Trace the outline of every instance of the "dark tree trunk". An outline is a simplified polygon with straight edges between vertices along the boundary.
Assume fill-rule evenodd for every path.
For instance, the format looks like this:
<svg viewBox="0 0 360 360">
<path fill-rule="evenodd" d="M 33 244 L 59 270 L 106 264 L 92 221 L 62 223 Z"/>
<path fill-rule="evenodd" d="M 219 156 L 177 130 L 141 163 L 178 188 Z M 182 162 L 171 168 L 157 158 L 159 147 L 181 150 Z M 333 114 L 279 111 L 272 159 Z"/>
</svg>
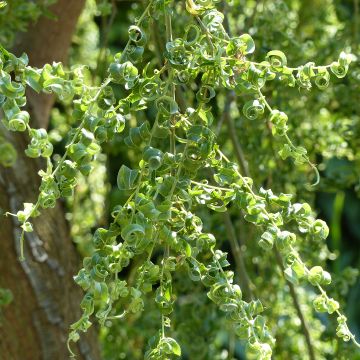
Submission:
<svg viewBox="0 0 360 360">
<path fill-rule="evenodd" d="M 19 227 L 15 218 L 0 216 L 0 287 L 11 289 L 14 296 L 13 302 L 2 310 L 0 321 L 0 359 L 5 360 L 61 360 L 69 358 L 66 343 L 69 325 L 80 317 L 79 303 L 82 296 L 81 291 L 72 278 L 79 268 L 80 260 L 74 245 L 71 240 L 63 206 L 59 202 L 54 209 L 43 211 L 41 215 L 34 220 L 34 232 L 26 234 L 25 243 L 25 262 L 19 263 Z M 31 65 L 40 67 L 45 63 L 55 61 L 65 61 L 77 19 L 84 5 L 84 0 L 59 0 L 50 10 L 58 17 L 56 21 L 44 17 L 29 29 L 28 33 L 22 36 L 15 49 L 15 53 L 27 52 Z M 26 158 L 24 152 L 27 140 L 24 136 L 7 133 L 8 139 L 17 147 L 18 159 L 14 167 L 5 169 L 0 167 L 0 210 L 14 212 L 23 208 L 22 202 L 36 202 L 40 178 L 36 173 L 45 166 L 43 162 Z M 51 96 L 28 93 L 28 106 L 34 127 L 47 127 L 49 115 L 54 100 Z M 80 359 L 100 359 L 96 334 L 93 330 L 82 337 L 76 347 Z"/>
</svg>

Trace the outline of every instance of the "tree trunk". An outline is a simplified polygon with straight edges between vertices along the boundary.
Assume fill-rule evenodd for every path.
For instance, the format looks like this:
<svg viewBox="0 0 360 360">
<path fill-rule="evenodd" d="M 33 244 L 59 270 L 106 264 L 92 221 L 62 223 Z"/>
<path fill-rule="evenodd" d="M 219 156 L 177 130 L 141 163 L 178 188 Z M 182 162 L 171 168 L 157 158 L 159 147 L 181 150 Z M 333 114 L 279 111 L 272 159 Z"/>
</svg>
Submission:
<svg viewBox="0 0 360 360">
<path fill-rule="evenodd" d="M 66 344 L 69 325 L 81 316 L 79 304 L 83 292 L 73 281 L 72 276 L 77 273 L 80 266 L 80 259 L 69 235 L 69 230 L 63 205 L 59 202 L 54 209 L 42 211 L 41 215 L 34 219 L 34 232 L 25 234 L 25 262 L 19 262 L 19 226 L 15 218 L 0 216 L 0 287 L 7 288 L 13 292 L 14 298 L 10 305 L 0 309 L 0 360 L 63 360 L 69 357 Z M 41 17 L 37 23 L 31 26 L 27 34 L 22 36 L 15 49 L 17 54 L 24 51 L 28 54 L 31 65 L 40 67 L 45 63 L 55 61 L 65 61 L 77 19 L 84 5 L 84 0 L 60 0 L 50 9 L 57 17 L 56 21 Z M 42 161 L 27 158 L 23 153 L 28 140 L 21 134 L 7 133 L 7 137 L 17 148 L 18 158 L 14 167 L 5 169 L 0 167 L 0 212 L 15 212 L 23 208 L 22 202 L 36 202 L 40 180 L 37 172 L 45 166 Z M 28 95 L 28 108 L 33 126 L 47 127 L 50 111 L 54 101 L 53 97 L 48 95 L 37 95 L 31 91 Z M 92 330 L 82 337 L 74 348 L 79 353 L 79 359 L 100 359 L 96 332 Z"/>
</svg>

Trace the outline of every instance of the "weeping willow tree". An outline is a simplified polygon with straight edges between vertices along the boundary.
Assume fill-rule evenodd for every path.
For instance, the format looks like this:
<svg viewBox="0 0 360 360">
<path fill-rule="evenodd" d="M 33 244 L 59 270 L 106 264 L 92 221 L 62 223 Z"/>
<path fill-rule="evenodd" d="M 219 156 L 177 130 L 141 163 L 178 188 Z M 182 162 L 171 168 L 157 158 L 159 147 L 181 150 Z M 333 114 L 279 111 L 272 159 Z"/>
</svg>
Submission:
<svg viewBox="0 0 360 360">
<path fill-rule="evenodd" d="M 356 97 L 359 91 L 358 40 L 358 2 L 320 1 L 281 1 L 271 2 L 196 0 L 150 0 L 143 3 L 124 4 L 113 1 L 17 1 L 0 2 L 0 97 L 2 122 L 0 129 L 0 203 L 3 211 L 0 292 L 4 338 L 0 349 L 5 359 L 99 358 L 98 342 L 104 359 L 358 359 L 360 346 L 355 337 L 356 328 L 346 319 L 348 291 L 356 282 L 356 254 L 349 260 L 341 256 L 341 213 L 344 206 L 344 189 L 359 190 L 359 109 Z M 318 194 L 336 192 L 330 238 L 328 224 L 318 216 L 315 200 Z"/>
</svg>

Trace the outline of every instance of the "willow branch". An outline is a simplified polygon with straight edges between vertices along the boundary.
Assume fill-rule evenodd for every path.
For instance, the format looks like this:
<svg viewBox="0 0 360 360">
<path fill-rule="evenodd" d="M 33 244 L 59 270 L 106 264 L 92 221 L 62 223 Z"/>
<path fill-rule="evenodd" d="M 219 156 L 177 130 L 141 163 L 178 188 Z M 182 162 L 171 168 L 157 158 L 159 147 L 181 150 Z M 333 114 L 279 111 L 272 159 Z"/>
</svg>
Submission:
<svg viewBox="0 0 360 360">
<path fill-rule="evenodd" d="M 239 245 L 239 240 L 236 234 L 235 229 L 230 216 L 228 212 L 224 212 L 223 216 L 231 248 L 232 254 L 233 254 L 236 268 L 236 272 L 239 276 L 240 285 L 244 291 L 244 295 L 249 299 L 254 299 L 253 289 L 255 288 L 250 279 L 248 275 L 243 257 L 243 253 Z M 234 97 L 228 97 L 225 104 L 223 115 L 218 126 L 217 133 L 219 133 L 221 128 L 221 124 L 226 120 L 231 119 L 230 114 L 230 109 L 231 103 Z M 244 168 L 247 169 L 247 167 Z"/>
<path fill-rule="evenodd" d="M 241 146 L 238 140 L 236 133 L 236 129 L 233 120 L 230 115 L 230 109 L 232 101 L 235 99 L 235 93 L 232 91 L 228 97 L 225 104 L 224 111 L 224 120 L 226 121 L 228 128 L 230 137 L 234 147 L 235 155 L 239 164 L 240 165 L 245 176 L 250 177 L 249 169 L 248 169 L 246 160 Z M 289 287 L 291 296 L 298 316 L 300 320 L 302 329 L 306 342 L 310 359 L 312 360 L 316 360 L 314 350 L 311 339 L 308 327 L 304 316 L 302 312 L 298 298 L 294 287 L 292 283 L 287 280 L 284 274 L 284 270 L 280 255 L 276 249 L 274 249 L 276 256 L 277 261 L 281 269 L 283 275 Z M 225 30 L 230 31 L 228 22 L 225 22 Z"/>
<path fill-rule="evenodd" d="M 315 360 L 314 350 L 312 344 L 310 335 L 306 321 L 301 309 L 294 286 L 291 282 L 287 281 L 284 275 L 284 271 L 283 266 L 280 255 L 275 249 L 277 261 L 282 271 L 282 273 L 289 287 L 291 296 L 298 316 L 300 320 L 302 329 L 307 345 L 309 356 L 311 360 Z M 227 122 L 229 129 L 229 134 L 233 143 L 235 154 L 240 165 L 243 171 L 246 176 L 250 177 L 250 175 L 244 155 L 240 144 L 236 135 L 236 130 L 234 124 L 232 120 L 229 112 L 232 99 L 229 97 L 225 106 L 228 104 L 228 111 L 224 110 L 225 118 Z"/>
</svg>

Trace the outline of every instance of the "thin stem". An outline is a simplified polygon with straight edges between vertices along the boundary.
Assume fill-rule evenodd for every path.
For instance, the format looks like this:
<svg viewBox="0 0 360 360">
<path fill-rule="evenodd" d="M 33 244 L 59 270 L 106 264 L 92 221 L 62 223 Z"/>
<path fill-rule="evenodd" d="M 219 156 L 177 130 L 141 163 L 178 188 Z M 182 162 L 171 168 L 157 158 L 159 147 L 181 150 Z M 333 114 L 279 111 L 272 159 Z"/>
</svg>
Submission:
<svg viewBox="0 0 360 360">
<path fill-rule="evenodd" d="M 106 319 L 109 320 L 116 320 L 123 319 L 129 312 L 128 308 L 127 310 L 126 308 L 122 313 L 117 315 L 111 316 L 107 316 Z M 153 244 L 149 252 L 147 259 L 149 262 L 153 253 L 154 248 L 157 241 L 158 240 L 159 232 L 157 232 L 153 242 Z M 138 291 L 143 283 L 144 276 L 144 272 L 142 272 L 138 282 L 136 286 L 136 288 Z M 115 278 L 116 280 L 118 275 L 116 272 L 115 274 Z"/>
<path fill-rule="evenodd" d="M 273 69 L 269 63 L 261 63 L 245 59 L 245 58 L 238 59 L 238 58 L 226 56 L 223 56 L 222 59 L 230 61 L 235 61 L 240 64 L 247 63 L 247 64 L 261 67 L 270 68 L 274 71 L 276 71 L 277 70 Z M 299 71 L 302 67 L 303 66 L 294 67 L 290 67 L 284 66 L 283 70 L 284 69 L 291 71 Z M 331 67 L 331 64 L 326 64 L 328 65 L 324 65 L 316 66 L 312 67 L 313 70 L 317 70 L 321 68 L 327 68 L 327 69 Z M 210 35 L 212 35 L 211 32 Z"/>
<path fill-rule="evenodd" d="M 191 183 L 195 184 L 195 185 L 211 189 L 225 191 L 229 192 L 233 192 L 234 190 L 234 189 L 222 187 L 215 186 L 204 183 L 191 180 Z"/>
<path fill-rule="evenodd" d="M 289 281 L 285 278 L 284 268 L 281 256 L 279 252 L 275 246 L 274 251 L 277 263 L 281 270 L 284 278 L 289 288 L 291 297 L 299 319 L 300 319 L 302 331 L 304 335 L 307 346 L 309 356 L 310 360 L 316 360 L 315 353 L 307 323 L 303 313 L 301 309 L 301 306 L 296 293 L 294 285 Z"/>
<path fill-rule="evenodd" d="M 235 229 L 231 220 L 230 214 L 226 211 L 223 215 L 224 220 L 226 229 L 230 243 L 236 266 L 237 271 L 241 285 L 241 287 L 244 291 L 244 293 L 248 299 L 253 300 L 254 296 L 252 289 L 254 286 L 251 281 L 248 275 L 244 261 L 243 257 L 243 253 L 239 245 L 239 241 L 236 235 Z"/>
<path fill-rule="evenodd" d="M 99 66 L 104 57 L 106 58 L 105 54 L 109 39 L 109 33 L 115 19 L 117 12 L 117 8 L 115 0 L 112 0 L 111 3 L 112 8 L 111 15 L 106 25 L 105 23 L 106 17 L 102 17 L 102 20 L 101 31 L 103 34 L 103 40 L 101 45 L 99 51 L 97 59 L 96 69 L 99 69 Z M 95 76 L 95 71 L 94 74 Z"/>
<path fill-rule="evenodd" d="M 354 8 L 354 37 L 353 35 L 354 43 L 354 48 L 358 45 L 359 27 L 359 0 L 353 0 Z"/>
<path fill-rule="evenodd" d="M 101 85 L 93 99 L 92 99 L 88 108 L 83 116 L 83 119 L 76 131 L 70 143 L 66 147 L 65 153 L 60 160 L 57 166 L 54 170 L 50 175 L 50 177 L 54 177 L 60 168 L 67 157 L 70 146 L 75 143 L 84 126 L 86 117 L 91 111 L 94 105 L 97 101 L 103 90 L 111 81 L 111 78 L 107 78 L 102 85 Z M 23 228 L 20 237 L 20 252 L 19 261 L 25 261 L 24 250 L 24 238 L 25 232 Z M 23 223 L 27 222 L 33 215 L 36 212 L 40 205 L 40 199 L 39 197 L 33 209 L 26 218 Z"/>
<path fill-rule="evenodd" d="M 107 78 L 100 87 L 97 92 L 95 96 L 91 100 L 90 104 L 88 108 L 83 116 L 83 119 L 76 131 L 70 143 L 66 145 L 66 149 L 64 154 L 60 160 L 52 174 L 52 176 L 56 175 L 56 174 L 65 160 L 68 154 L 68 152 L 71 146 L 75 143 L 83 128 L 85 124 L 85 120 L 88 114 L 89 115 L 90 114 L 93 108 L 100 96 L 105 87 L 111 82 L 111 78 Z"/>
<path fill-rule="evenodd" d="M 169 42 L 173 41 L 172 29 L 172 25 L 171 18 L 170 14 L 166 11 L 165 17 L 166 35 L 166 41 Z"/>
<path fill-rule="evenodd" d="M 236 234 L 235 229 L 233 224 L 229 212 L 224 212 L 223 217 L 225 222 L 229 240 L 236 265 L 239 278 L 242 287 L 250 299 L 254 299 L 254 295 L 252 289 L 254 286 L 251 281 L 248 275 L 243 257 L 243 253 L 239 245 L 239 241 Z M 244 173 L 248 176 L 249 171 L 247 165 L 244 154 L 236 136 L 236 132 L 235 128 L 230 112 L 231 103 L 235 98 L 235 94 L 236 93 L 232 92 L 227 96 L 225 104 L 222 118 L 227 123 L 230 136 L 235 150 L 236 156 L 241 167 Z"/>
<path fill-rule="evenodd" d="M 149 3 L 140 17 L 137 21 L 136 24 L 136 26 L 139 26 L 149 11 L 152 5 L 153 0 L 150 0 Z M 123 61 L 128 48 L 131 42 L 130 38 L 127 43 L 124 48 L 124 49 L 120 58 L 120 62 L 122 62 Z"/>
<path fill-rule="evenodd" d="M 235 151 L 235 155 L 237 159 L 242 171 L 245 175 L 245 176 L 249 177 L 249 171 L 247 162 L 245 158 L 245 155 L 238 139 L 236 130 L 235 125 L 230 113 L 231 104 L 235 98 L 235 93 L 232 91 L 227 98 L 224 108 L 223 116 L 228 128 L 228 134 L 229 134 Z"/>
<path fill-rule="evenodd" d="M 218 268 L 223 276 L 229 291 L 232 293 L 233 293 L 233 291 L 230 283 L 227 277 L 225 272 L 222 267 L 219 261 L 216 257 L 214 252 L 212 248 L 211 250 L 212 254 L 218 267 Z M 257 341 L 258 339 L 258 338 L 253 328 L 253 323 L 250 321 L 246 312 L 242 307 L 241 310 L 241 311 L 245 319 L 250 326 L 249 328 L 252 333 L 252 335 Z"/>
<path fill-rule="evenodd" d="M 173 41 L 173 35 L 171 17 L 168 11 L 167 10 L 165 14 L 166 36 L 166 41 L 169 42 Z M 176 151 L 175 142 L 175 129 L 172 125 L 170 131 L 170 152 L 175 155 Z M 173 82 L 173 70 L 170 66 L 169 70 L 169 79 L 171 82 L 171 96 L 174 100 L 175 101 L 176 86 Z M 174 117 L 174 115 L 171 115 L 171 124 L 172 124 Z"/>
<path fill-rule="evenodd" d="M 187 142 L 184 149 L 182 156 L 182 158 L 178 166 L 178 169 L 175 176 L 175 180 L 173 184 L 169 194 L 169 195 L 171 199 L 173 195 L 176 188 L 176 186 L 179 180 L 181 171 L 182 171 L 184 158 L 185 156 L 184 154 L 186 153 L 188 145 L 188 142 Z"/>
<path fill-rule="evenodd" d="M 313 186 L 315 186 L 319 184 L 320 180 L 320 175 L 318 170 L 316 166 L 312 163 L 307 155 L 303 154 L 301 154 L 302 159 L 314 170 L 315 174 L 315 182 L 309 186 L 315 187 Z M 260 89 L 258 89 L 258 93 L 260 97 L 271 114 L 273 110 L 271 106 L 269 104 L 265 97 L 262 93 Z M 296 146 L 293 143 L 287 134 L 286 132 L 284 135 L 283 135 L 287 142 L 290 147 L 295 151 L 297 150 Z"/>
<path fill-rule="evenodd" d="M 160 279 L 160 283 L 161 295 L 163 295 L 163 290 L 164 274 L 165 262 L 169 255 L 169 245 L 166 245 L 162 262 L 161 272 Z M 162 327 L 161 334 L 162 334 L 161 337 L 164 338 L 165 338 L 165 319 L 164 314 L 161 314 L 161 329 Z"/>
<path fill-rule="evenodd" d="M 211 38 L 212 34 L 210 33 L 204 24 L 199 16 L 195 15 L 195 17 L 200 26 L 204 32 L 207 38 L 208 43 L 212 51 L 214 51 L 214 47 Z"/>
</svg>

